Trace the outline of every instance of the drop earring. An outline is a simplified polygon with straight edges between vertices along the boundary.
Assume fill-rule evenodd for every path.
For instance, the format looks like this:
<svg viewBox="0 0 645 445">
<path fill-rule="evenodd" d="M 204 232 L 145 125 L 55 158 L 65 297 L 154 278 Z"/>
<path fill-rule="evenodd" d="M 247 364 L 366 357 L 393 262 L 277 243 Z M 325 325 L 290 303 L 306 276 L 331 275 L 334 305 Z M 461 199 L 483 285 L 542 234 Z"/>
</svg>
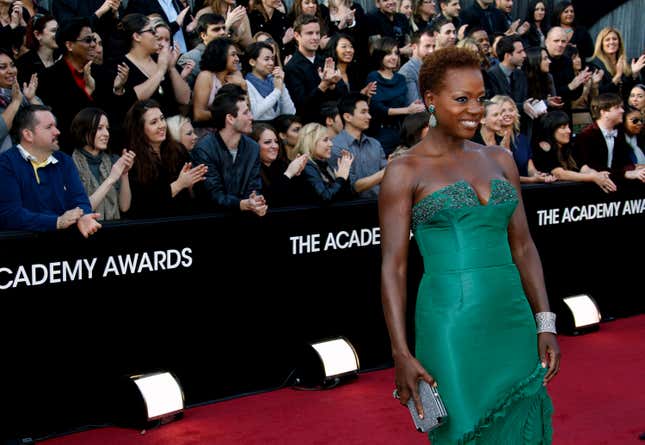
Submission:
<svg viewBox="0 0 645 445">
<path fill-rule="evenodd" d="M 435 107 L 432 103 L 428 108 L 428 112 L 430 113 L 429 124 L 429 125 L 431 128 L 435 128 L 437 126 L 437 122 L 434 112 L 435 114 Z"/>
</svg>

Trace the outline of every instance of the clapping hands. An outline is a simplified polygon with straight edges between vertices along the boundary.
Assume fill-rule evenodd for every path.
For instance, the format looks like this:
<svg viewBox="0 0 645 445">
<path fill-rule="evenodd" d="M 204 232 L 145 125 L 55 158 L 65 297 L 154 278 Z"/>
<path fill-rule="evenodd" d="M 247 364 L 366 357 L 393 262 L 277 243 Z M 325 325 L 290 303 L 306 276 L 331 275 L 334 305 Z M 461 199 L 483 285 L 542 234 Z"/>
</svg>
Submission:
<svg viewBox="0 0 645 445">
<path fill-rule="evenodd" d="M 240 201 L 240 209 L 243 211 L 251 211 L 259 216 L 264 216 L 268 209 L 265 199 L 262 195 L 258 195 L 254 190 L 247 199 Z"/>
<path fill-rule="evenodd" d="M 336 177 L 344 178 L 346 181 L 349 177 L 350 169 L 354 159 L 353 155 L 347 150 L 342 150 L 341 155 L 338 159 L 337 164 L 337 168 L 334 173 Z"/>
</svg>

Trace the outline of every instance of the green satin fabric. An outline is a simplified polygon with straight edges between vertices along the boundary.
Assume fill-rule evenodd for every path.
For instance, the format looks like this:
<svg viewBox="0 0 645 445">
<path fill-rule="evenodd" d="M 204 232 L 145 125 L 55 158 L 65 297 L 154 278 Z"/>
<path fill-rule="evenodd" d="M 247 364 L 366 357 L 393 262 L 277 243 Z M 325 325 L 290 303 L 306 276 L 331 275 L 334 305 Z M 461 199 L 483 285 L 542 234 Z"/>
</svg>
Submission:
<svg viewBox="0 0 645 445">
<path fill-rule="evenodd" d="M 524 293 L 518 270 L 513 262 L 508 241 L 508 224 L 518 202 L 514 187 L 505 180 L 493 179 L 491 183 L 491 198 L 487 204 L 482 204 L 470 184 L 460 181 L 443 188 L 423 199 L 413 208 L 413 228 L 416 241 L 424 260 L 425 271 L 418 290 L 416 313 L 416 356 L 437 382 L 449 416 L 446 424 L 430 434 L 433 445 L 450 444 L 551 444 L 551 403 L 541 383 L 545 372 L 539 365 L 536 328 L 532 312 Z"/>
</svg>

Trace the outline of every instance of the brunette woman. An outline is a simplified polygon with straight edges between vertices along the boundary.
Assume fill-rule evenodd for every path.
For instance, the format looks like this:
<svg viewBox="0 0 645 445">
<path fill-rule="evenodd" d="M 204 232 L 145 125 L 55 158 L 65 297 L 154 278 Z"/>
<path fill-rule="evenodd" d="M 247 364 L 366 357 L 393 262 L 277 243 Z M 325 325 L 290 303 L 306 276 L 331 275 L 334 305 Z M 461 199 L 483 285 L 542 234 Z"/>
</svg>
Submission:
<svg viewBox="0 0 645 445">
<path fill-rule="evenodd" d="M 102 220 L 115 220 L 120 219 L 121 212 L 128 212 L 131 202 L 131 193 L 128 173 L 134 164 L 135 152 L 124 149 L 121 156 L 114 158 L 107 154 L 108 143 L 110 136 L 108 118 L 107 114 L 98 108 L 86 108 L 78 113 L 72 122 L 70 131 L 76 147 L 72 154 L 72 158 L 78 170 L 81 180 L 90 200 L 92 210 L 100 214 Z"/>
<path fill-rule="evenodd" d="M 571 0 L 563 0 L 555 6 L 552 16 L 551 25 L 554 27 L 558 26 L 564 29 L 568 43 L 575 45 L 578 49 L 583 60 L 589 59 L 593 52 L 593 42 L 588 30 L 576 22 L 574 7 Z"/>
<path fill-rule="evenodd" d="M 187 151 L 177 142 L 167 135 L 167 126 L 164 115 L 158 103 L 152 100 L 137 101 L 128 112 L 125 118 L 125 146 L 135 152 L 137 161 L 134 165 L 130 177 L 132 196 L 132 202 L 127 216 L 131 218 L 139 218 L 161 216 L 169 216 L 189 212 L 192 206 L 192 188 L 194 184 L 204 180 L 207 168 L 203 165 L 192 167 Z"/>
<path fill-rule="evenodd" d="M 252 37 L 251 26 L 246 8 L 242 5 L 236 5 L 235 0 L 205 0 L 202 7 L 195 16 L 196 20 L 202 15 L 206 13 L 215 13 L 225 18 L 225 26 L 233 43 L 243 50 L 253 42 Z"/>
<path fill-rule="evenodd" d="M 281 115 L 274 119 L 273 124 L 277 131 L 284 150 L 284 154 L 285 160 L 292 161 L 298 156 L 298 150 L 295 148 L 299 137 L 299 133 L 303 126 L 302 121 L 297 115 Z"/>
<path fill-rule="evenodd" d="M 58 45 L 56 41 L 56 35 L 58 31 L 58 24 L 55 18 L 49 14 L 37 14 L 30 19 L 27 29 L 26 45 L 30 50 L 20 57 L 16 63 L 20 74 L 18 79 L 21 84 L 28 81 L 34 73 L 40 75 L 47 68 L 53 65 L 59 56 L 56 52 Z"/>
<path fill-rule="evenodd" d="M 262 194 L 270 207 L 276 207 L 303 203 L 302 192 L 298 188 L 298 184 L 294 179 L 301 174 L 309 158 L 307 154 L 298 154 L 293 161 L 287 162 L 284 154 L 280 155 L 281 148 L 276 130 L 271 125 L 264 123 L 254 123 L 251 136 L 259 145 L 261 166 Z"/>
<path fill-rule="evenodd" d="M 254 3 L 254 8 L 249 14 L 249 18 L 252 34 L 262 31 L 269 33 L 272 37 L 280 46 L 282 53 L 286 54 L 287 45 L 294 39 L 294 31 L 291 23 L 287 18 L 286 14 L 280 11 L 282 5 L 281 0 L 256 0 Z"/>
<path fill-rule="evenodd" d="M 525 17 L 525 21 L 530 25 L 529 29 L 522 37 L 525 43 L 525 47 L 529 48 L 534 47 L 543 47 L 547 33 L 550 28 L 549 23 L 545 0 L 530 0 Z"/>
</svg>

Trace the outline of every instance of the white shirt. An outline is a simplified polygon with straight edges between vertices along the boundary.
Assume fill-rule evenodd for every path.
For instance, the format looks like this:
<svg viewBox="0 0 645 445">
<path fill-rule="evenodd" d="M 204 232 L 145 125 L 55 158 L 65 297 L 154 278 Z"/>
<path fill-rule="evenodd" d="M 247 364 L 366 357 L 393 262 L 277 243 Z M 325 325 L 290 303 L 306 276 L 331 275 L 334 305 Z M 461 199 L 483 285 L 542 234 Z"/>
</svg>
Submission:
<svg viewBox="0 0 645 445">
<path fill-rule="evenodd" d="M 631 136 L 625 135 L 626 141 L 631 147 L 635 155 L 637 164 L 645 164 L 645 154 L 642 148 L 638 146 L 637 136 Z"/>
<path fill-rule="evenodd" d="M 607 130 L 601 127 L 599 127 L 605 139 L 608 150 L 608 157 L 607 164 L 608 168 L 611 168 L 613 160 L 613 154 L 615 139 L 617 135 L 617 130 L 613 129 L 614 130 Z"/>
<path fill-rule="evenodd" d="M 159 4 L 164 11 L 170 23 L 175 22 L 178 16 L 178 13 L 173 5 L 172 0 L 158 0 Z M 178 43 L 182 54 L 187 52 L 187 46 L 181 28 L 173 36 L 173 41 Z"/>
<path fill-rule="evenodd" d="M 19 144 L 18 143 L 17 147 L 22 157 L 27 161 L 38 163 L 38 162 L 37 158 L 32 155 L 23 147 Z M 48 158 L 40 167 L 43 167 L 50 164 L 55 164 L 59 162 L 55 157 L 54 157 L 52 153 Z"/>
</svg>

